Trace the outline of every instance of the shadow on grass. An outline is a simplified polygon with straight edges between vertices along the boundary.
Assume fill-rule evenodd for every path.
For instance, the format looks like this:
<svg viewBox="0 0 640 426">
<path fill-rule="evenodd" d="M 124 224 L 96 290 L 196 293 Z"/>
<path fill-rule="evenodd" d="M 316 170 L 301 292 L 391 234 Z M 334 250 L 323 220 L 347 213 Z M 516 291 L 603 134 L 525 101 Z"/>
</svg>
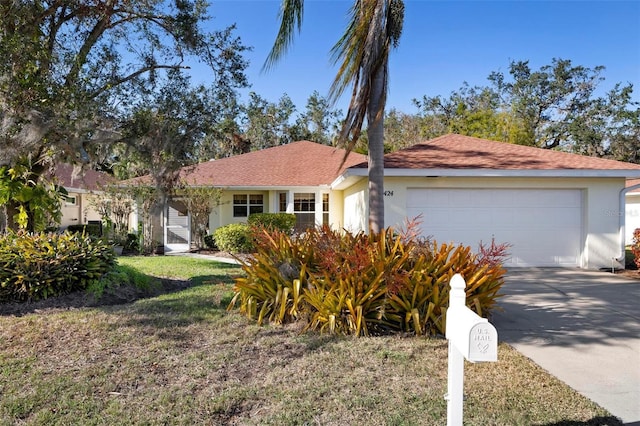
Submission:
<svg viewBox="0 0 640 426">
<path fill-rule="evenodd" d="M 551 423 L 540 424 L 535 426 L 624 426 L 625 424 L 621 422 L 618 418 L 610 416 L 608 417 L 596 417 L 586 421 L 563 421 Z M 632 426 L 639 426 L 639 424 L 637 423 L 632 424 Z"/>
<path fill-rule="evenodd" d="M 143 288 L 132 285 L 122 285 L 114 288 L 106 289 L 100 297 L 84 290 L 36 301 L 0 303 L 0 316 L 22 316 L 34 313 L 45 313 L 49 311 L 127 305 L 139 300 L 153 298 L 167 294 L 179 293 L 184 290 L 204 285 L 229 284 L 233 283 L 233 277 L 225 279 L 216 275 L 197 276 L 190 280 L 184 280 L 164 278 L 157 278 L 155 282 Z M 232 297 L 228 297 L 229 302 Z"/>
</svg>

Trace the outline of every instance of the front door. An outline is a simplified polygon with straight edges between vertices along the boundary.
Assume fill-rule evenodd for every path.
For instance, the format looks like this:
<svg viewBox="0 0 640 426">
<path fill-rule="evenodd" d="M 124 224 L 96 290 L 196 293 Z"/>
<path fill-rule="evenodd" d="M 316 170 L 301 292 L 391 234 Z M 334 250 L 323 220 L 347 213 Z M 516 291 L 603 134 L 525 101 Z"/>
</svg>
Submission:
<svg viewBox="0 0 640 426">
<path fill-rule="evenodd" d="M 165 252 L 187 252 L 190 248 L 190 216 L 185 204 L 178 200 L 169 200 L 166 211 L 165 226 Z"/>
</svg>

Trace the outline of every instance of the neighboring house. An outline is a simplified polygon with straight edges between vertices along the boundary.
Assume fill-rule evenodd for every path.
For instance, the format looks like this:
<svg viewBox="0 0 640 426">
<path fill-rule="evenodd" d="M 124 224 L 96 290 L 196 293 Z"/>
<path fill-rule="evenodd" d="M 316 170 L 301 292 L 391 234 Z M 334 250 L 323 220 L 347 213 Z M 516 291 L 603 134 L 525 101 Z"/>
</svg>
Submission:
<svg viewBox="0 0 640 426">
<path fill-rule="evenodd" d="M 628 179 L 626 185 L 627 188 L 631 188 L 626 192 L 625 217 L 626 215 L 625 232 L 625 241 L 627 245 L 633 244 L 633 236 L 634 230 L 640 228 L 640 179 Z"/>
<path fill-rule="evenodd" d="M 93 205 L 92 200 L 101 193 L 102 186 L 108 183 L 110 176 L 93 170 L 88 170 L 75 174 L 73 165 L 65 164 L 60 164 L 55 168 L 54 175 L 58 184 L 62 186 L 67 190 L 68 194 L 62 204 L 61 208 L 62 216 L 60 226 L 62 230 L 66 229 L 69 225 L 73 225 L 93 223 L 101 223 L 101 217 Z"/>
<path fill-rule="evenodd" d="M 385 225 L 401 228 L 408 219 L 419 218 L 422 234 L 441 242 L 462 243 L 477 248 L 479 241 L 490 244 L 492 239 L 513 245 L 507 266 L 566 266 L 596 269 L 616 265 L 624 252 L 621 230 L 625 222 L 619 206 L 624 204 L 624 190 L 626 178 L 640 178 L 640 165 L 632 164 L 457 135 L 446 135 L 385 156 Z M 326 223 L 337 229 L 356 231 L 367 230 L 368 206 L 367 171 L 366 157 L 351 153 L 342 169 L 343 150 L 304 141 L 285 145 L 192 166 L 182 170 L 181 179 L 194 185 L 210 185 L 224 189 L 222 200 L 211 215 L 209 224 L 211 231 L 225 224 L 245 221 L 251 212 L 290 212 L 296 214 L 299 226 Z M 175 201 L 165 212 L 165 247 L 169 250 L 185 250 L 189 248 L 189 213 Z M 176 229 L 183 227 L 182 240 L 174 239 Z"/>
</svg>

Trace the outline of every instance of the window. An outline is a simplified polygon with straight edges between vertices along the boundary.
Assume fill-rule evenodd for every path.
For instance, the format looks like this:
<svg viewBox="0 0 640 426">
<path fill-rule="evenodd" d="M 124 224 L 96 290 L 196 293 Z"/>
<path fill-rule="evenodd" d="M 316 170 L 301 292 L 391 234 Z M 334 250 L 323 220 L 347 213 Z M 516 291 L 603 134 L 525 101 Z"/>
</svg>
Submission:
<svg viewBox="0 0 640 426">
<path fill-rule="evenodd" d="M 287 208 L 287 193 L 282 192 L 278 194 L 279 198 L 279 212 L 286 212 Z"/>
<path fill-rule="evenodd" d="M 315 193 L 294 193 L 294 212 L 296 216 L 296 230 L 303 232 L 307 229 L 315 227 Z"/>
<path fill-rule="evenodd" d="M 322 224 L 328 226 L 329 224 L 329 195 L 328 193 L 324 193 L 323 195 L 322 193 L 322 205 L 323 219 Z"/>
<path fill-rule="evenodd" d="M 262 213 L 264 209 L 263 194 L 233 194 L 233 217 L 247 217 L 251 214 L 256 213 Z"/>
<path fill-rule="evenodd" d="M 75 196 L 64 196 L 64 202 L 66 206 L 73 206 L 77 205 L 77 197 Z"/>
</svg>

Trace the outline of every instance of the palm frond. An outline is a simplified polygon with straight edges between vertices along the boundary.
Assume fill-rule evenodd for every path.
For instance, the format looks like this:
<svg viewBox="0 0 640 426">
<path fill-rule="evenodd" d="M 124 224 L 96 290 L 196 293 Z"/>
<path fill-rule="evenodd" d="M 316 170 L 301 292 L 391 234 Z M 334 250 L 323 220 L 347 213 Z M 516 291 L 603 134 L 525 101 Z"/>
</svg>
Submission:
<svg viewBox="0 0 640 426">
<path fill-rule="evenodd" d="M 388 58 L 390 47 L 395 41 L 398 36 L 397 31 L 390 31 L 389 25 L 397 26 L 396 21 L 401 19 L 396 3 L 402 3 L 402 0 L 393 0 L 394 19 L 390 21 L 391 6 L 389 0 L 361 0 L 355 2 L 351 10 L 351 20 L 344 35 L 336 44 L 331 51 L 332 59 L 336 65 L 340 63 L 339 70 L 330 90 L 329 99 L 334 102 L 341 96 L 349 85 L 354 84 L 348 111 L 338 140 L 339 144 L 343 145 L 350 151 L 358 140 L 367 113 L 377 116 L 383 113 L 387 89 L 388 75 Z M 376 102 L 378 111 L 368 111 L 372 94 L 372 83 L 376 76 L 382 78 L 384 87 L 381 99 Z"/>
<path fill-rule="evenodd" d="M 274 44 L 262 68 L 262 72 L 268 70 L 281 58 L 292 43 L 295 30 L 300 31 L 302 23 L 304 4 L 304 0 L 282 0 L 281 10 L 279 16 L 281 20 L 281 24 Z"/>
</svg>

